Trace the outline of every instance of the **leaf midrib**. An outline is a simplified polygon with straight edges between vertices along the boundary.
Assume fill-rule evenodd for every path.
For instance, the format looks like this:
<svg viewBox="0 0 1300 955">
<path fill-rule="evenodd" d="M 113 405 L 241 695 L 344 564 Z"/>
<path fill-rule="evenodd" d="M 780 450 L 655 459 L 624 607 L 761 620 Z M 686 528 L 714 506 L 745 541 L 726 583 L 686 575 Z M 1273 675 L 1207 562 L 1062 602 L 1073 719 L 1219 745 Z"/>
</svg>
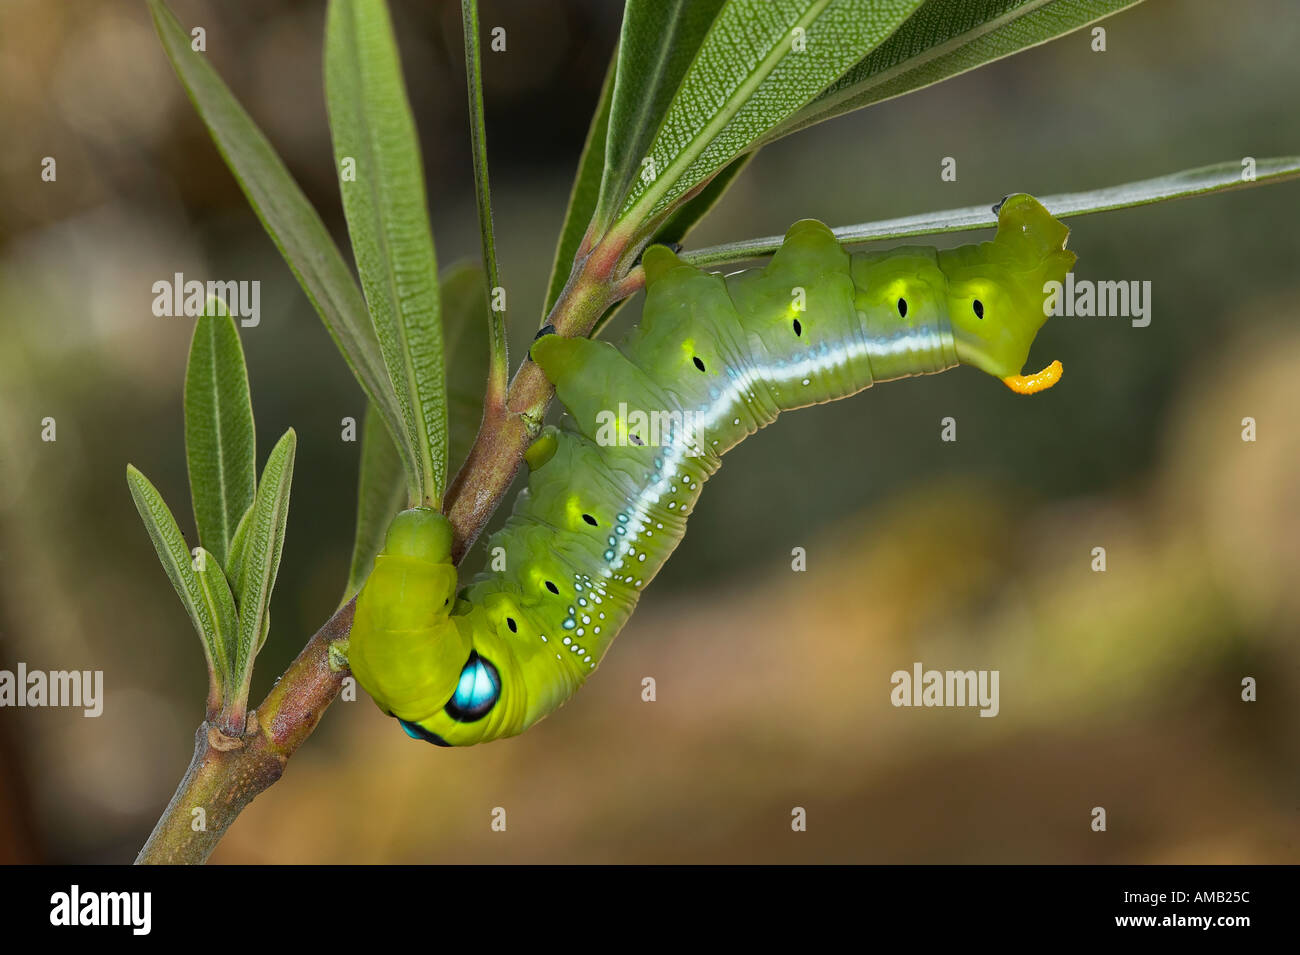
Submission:
<svg viewBox="0 0 1300 955">
<path fill-rule="evenodd" d="M 230 524 L 230 512 L 228 499 L 223 420 L 218 376 L 217 337 L 217 323 L 215 319 L 209 325 L 210 364 L 212 384 L 213 417 L 216 435 L 215 439 L 220 506 L 221 510 L 222 552 L 228 559 L 230 540 L 233 535 L 233 529 Z"/>
<path fill-rule="evenodd" d="M 644 90 L 657 91 L 659 82 L 665 74 L 667 65 L 672 59 L 672 44 L 668 41 L 676 37 L 680 23 L 678 15 L 687 0 L 673 0 L 671 21 L 672 29 L 667 39 L 659 45 L 658 53 L 651 69 L 647 72 L 644 80 L 638 83 Z M 651 114 L 654 105 L 652 96 L 641 96 L 638 101 L 638 107 L 628 119 L 636 121 L 629 124 L 630 128 L 641 128 L 643 123 Z M 595 211 L 597 216 L 604 217 L 606 204 L 617 200 L 613 193 L 606 194 L 602 183 L 597 207 Z M 620 78 L 616 71 L 614 87 L 611 91 L 611 106 L 618 101 L 618 84 Z M 607 136 L 606 145 L 607 169 L 616 169 L 608 160 L 608 149 L 613 139 Z M 671 99 L 664 115 L 665 120 L 671 107 Z M 624 175 L 631 166 L 617 170 Z M 618 188 L 616 183 L 612 188 Z"/>
</svg>

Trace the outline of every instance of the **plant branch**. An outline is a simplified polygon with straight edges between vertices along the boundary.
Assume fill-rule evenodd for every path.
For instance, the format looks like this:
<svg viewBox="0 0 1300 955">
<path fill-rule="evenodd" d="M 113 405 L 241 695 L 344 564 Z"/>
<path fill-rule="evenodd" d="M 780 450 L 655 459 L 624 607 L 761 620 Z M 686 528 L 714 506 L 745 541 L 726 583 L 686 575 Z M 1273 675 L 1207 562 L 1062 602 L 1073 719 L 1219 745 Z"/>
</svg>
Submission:
<svg viewBox="0 0 1300 955">
<path fill-rule="evenodd" d="M 466 461 L 449 488 L 447 514 L 455 532 L 453 559 L 461 561 L 513 482 L 528 446 L 536 436 L 555 390 L 537 365 L 526 357 L 512 380 L 504 405 L 497 409 L 485 408 L 484 418 Z M 557 334 L 575 337 L 587 336 L 603 312 L 623 294 L 629 294 L 616 279 L 628 238 L 614 232 L 575 263 L 574 271 L 549 314 L 548 323 Z"/>
<path fill-rule="evenodd" d="M 1300 178 L 1300 156 L 1289 156 L 1256 160 L 1253 179 L 1243 179 L 1243 161 L 1234 160 L 1113 187 L 1038 198 L 1057 219 L 1155 203 L 1172 199 L 1200 196 Z M 839 241 L 847 245 L 993 227 L 998 223 L 990 204 L 868 223 L 837 227 L 832 230 Z M 683 252 L 679 255 L 684 261 L 701 268 L 732 264 L 773 255 L 781 246 L 784 236 L 766 236 Z M 630 282 L 644 281 L 637 270 L 627 276 Z"/>
<path fill-rule="evenodd" d="M 348 673 L 330 669 L 329 646 L 333 641 L 346 637 L 352 622 L 355 600 L 347 602 L 315 634 L 255 711 L 249 714 L 243 736 L 228 736 L 209 720 L 202 723 L 196 732 L 193 761 L 136 860 L 136 864 L 198 864 L 206 860 L 240 812 L 259 794 L 279 779 L 288 760 L 315 728 Z"/>
</svg>

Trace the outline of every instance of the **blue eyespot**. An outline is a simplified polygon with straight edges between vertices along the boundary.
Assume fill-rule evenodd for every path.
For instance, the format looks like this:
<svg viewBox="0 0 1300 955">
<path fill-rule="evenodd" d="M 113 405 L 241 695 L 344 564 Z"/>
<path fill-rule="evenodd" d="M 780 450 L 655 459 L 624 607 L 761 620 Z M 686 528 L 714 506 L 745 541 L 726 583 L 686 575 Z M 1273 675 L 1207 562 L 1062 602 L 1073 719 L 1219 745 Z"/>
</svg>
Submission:
<svg viewBox="0 0 1300 955">
<path fill-rule="evenodd" d="M 445 713 L 454 721 L 469 723 L 481 719 L 489 713 L 500 697 L 500 678 L 497 670 L 491 662 L 472 651 L 468 661 L 462 670 L 455 693 L 445 707 Z"/>
<path fill-rule="evenodd" d="M 438 735 L 427 730 L 415 723 L 399 719 L 399 723 L 407 735 L 412 739 L 421 740 L 443 747 L 450 747 L 451 745 Z"/>
</svg>

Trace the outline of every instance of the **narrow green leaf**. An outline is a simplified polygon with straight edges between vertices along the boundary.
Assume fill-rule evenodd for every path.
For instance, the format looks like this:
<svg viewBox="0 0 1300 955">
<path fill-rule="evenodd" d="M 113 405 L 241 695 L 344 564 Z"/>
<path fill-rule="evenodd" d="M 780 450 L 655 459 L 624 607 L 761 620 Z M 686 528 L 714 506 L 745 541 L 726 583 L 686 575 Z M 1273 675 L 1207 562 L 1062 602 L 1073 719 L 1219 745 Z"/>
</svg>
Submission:
<svg viewBox="0 0 1300 955">
<path fill-rule="evenodd" d="M 342 603 L 346 603 L 359 589 L 369 575 L 376 557 L 384 542 L 386 531 L 393 518 L 406 504 L 405 478 L 401 462 L 391 439 L 372 407 L 368 405 L 362 428 L 356 526 L 348 579 Z"/>
<path fill-rule="evenodd" d="M 1174 199 L 1200 196 L 1300 178 L 1300 155 L 1256 160 L 1254 180 L 1243 179 L 1243 165 L 1238 159 L 1145 180 L 1094 190 L 1048 196 L 1038 198 L 1055 217 L 1063 218 L 1138 206 Z M 995 226 L 997 221 L 990 204 L 835 228 L 833 232 L 842 243 L 852 244 L 972 230 Z M 686 252 L 680 257 L 701 268 L 739 262 L 774 254 L 782 244 L 783 236 L 767 236 Z"/>
<path fill-rule="evenodd" d="M 226 575 L 233 588 L 237 606 L 243 598 L 240 589 L 244 581 L 243 570 L 248 547 L 249 529 L 252 523 L 254 508 L 251 504 L 237 525 L 232 542 L 226 569 Z M 257 646 L 257 652 L 261 649 L 269 632 L 270 618 L 269 608 L 263 618 L 262 630 Z M 232 660 L 235 656 L 234 643 L 232 639 L 230 655 Z M 401 474 L 403 489 L 405 485 L 404 470 Z M 391 447 L 391 435 L 389 441 Z"/>
<path fill-rule="evenodd" d="M 233 725 L 242 724 L 242 712 L 246 703 L 253 661 L 267 633 L 269 605 L 280 562 L 287 520 L 296 444 L 296 432 L 291 428 L 278 441 L 264 466 L 246 531 L 247 538 L 236 591 L 240 623 L 232 670 L 233 696 L 226 699 L 227 711 L 238 715 Z"/>
<path fill-rule="evenodd" d="M 203 601 L 207 608 L 209 617 L 213 621 L 216 640 L 220 647 L 221 671 L 219 675 L 223 699 L 231 692 L 229 663 L 234 657 L 238 638 L 239 620 L 236 606 L 230 584 L 216 558 L 204 548 L 199 548 L 199 554 L 191 566 L 197 563 L 201 569 L 195 570 L 195 576 Z"/>
<path fill-rule="evenodd" d="M 749 151 L 762 137 L 824 91 L 889 36 L 917 9 L 921 0 L 730 0 L 717 16 L 672 101 L 649 151 L 650 165 L 644 167 L 619 217 L 635 224 L 651 221 L 742 153 Z"/>
<path fill-rule="evenodd" d="M 262 618 L 262 624 L 254 653 L 254 657 L 261 651 L 265 644 L 268 636 L 271 619 L 269 605 Z"/>
<path fill-rule="evenodd" d="M 236 600 L 239 598 L 238 586 L 241 579 L 243 563 L 247 548 L 248 530 L 253 509 L 252 502 L 248 507 L 237 524 L 235 532 L 232 536 L 228 557 L 224 565 L 227 576 L 235 590 Z"/>
<path fill-rule="evenodd" d="M 544 323 L 568 281 L 581 245 L 594 216 L 604 168 L 606 141 L 616 63 L 611 62 L 580 158 L 553 262 L 543 314 Z"/>
<path fill-rule="evenodd" d="M 345 160 L 355 161 L 355 181 L 341 181 L 343 203 L 362 285 L 416 465 L 407 478 L 414 496 L 430 506 L 440 506 L 447 465 L 447 430 L 442 338 L 435 257 L 416 130 L 403 83 L 396 42 L 383 0 L 331 0 L 327 17 L 325 49 L 326 96 L 335 156 L 341 168 Z"/>
<path fill-rule="evenodd" d="M 493 222 L 488 166 L 479 41 L 479 22 L 477 0 L 462 0 L 462 12 L 471 136 L 471 148 L 474 162 L 476 195 L 484 267 L 489 287 L 495 289 L 503 286 L 498 263 Z M 504 402 L 507 387 L 508 353 L 506 330 L 506 310 L 503 299 L 503 308 L 489 310 L 486 317 L 490 332 L 489 373 L 486 392 L 496 404 Z"/>
<path fill-rule="evenodd" d="M 130 493 L 163 567 L 175 590 L 190 617 L 201 640 L 210 678 L 209 700 L 214 703 L 222 698 L 222 688 L 228 684 L 230 667 L 222 632 L 223 618 L 220 607 L 216 608 L 209 600 L 194 568 L 193 557 L 171 511 L 154 485 L 135 467 L 127 465 L 127 477 Z M 208 561 L 205 570 L 206 575 L 221 574 L 215 561 Z"/>
<path fill-rule="evenodd" d="M 642 159 L 650 154 L 650 147 L 670 104 L 725 0 L 627 0 L 617 55 L 617 66 L 597 216 L 598 229 L 605 230 L 643 170 Z"/>
<path fill-rule="evenodd" d="M 226 566 L 228 550 L 239 520 L 254 500 L 256 477 L 254 421 L 244 358 L 235 322 L 219 299 L 211 299 L 206 313 L 196 321 L 186 370 L 184 400 L 186 454 L 193 506 L 200 542 L 222 567 Z"/>
<path fill-rule="evenodd" d="M 445 270 L 441 278 L 442 310 L 446 341 L 450 460 L 457 468 L 464 462 L 482 421 L 484 406 L 484 382 L 487 376 L 489 351 L 486 317 L 490 310 L 487 285 L 482 269 L 472 264 L 460 263 Z"/>
<path fill-rule="evenodd" d="M 932 84 L 1056 38 L 1130 7 L 1141 0 L 929 0 L 893 35 L 821 95 L 763 138 L 767 143 L 816 123 Z"/>
<path fill-rule="evenodd" d="M 357 284 L 325 226 L 268 141 L 210 65 L 206 54 L 191 50 L 191 38 L 162 0 L 148 0 L 156 29 L 166 53 L 227 166 L 231 170 L 254 211 L 302 287 L 367 396 L 380 407 L 394 434 L 403 434 L 402 419 L 387 376 L 376 336 Z"/>
</svg>

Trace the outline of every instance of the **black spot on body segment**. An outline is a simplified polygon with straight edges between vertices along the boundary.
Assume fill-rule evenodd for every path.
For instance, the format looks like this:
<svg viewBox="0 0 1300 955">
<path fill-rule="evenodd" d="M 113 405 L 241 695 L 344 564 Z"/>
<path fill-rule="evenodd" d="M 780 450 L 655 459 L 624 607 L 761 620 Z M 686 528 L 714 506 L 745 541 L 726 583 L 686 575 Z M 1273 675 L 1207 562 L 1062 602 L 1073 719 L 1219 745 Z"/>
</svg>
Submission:
<svg viewBox="0 0 1300 955">
<path fill-rule="evenodd" d="M 584 513 L 582 516 L 584 521 L 588 524 L 592 526 L 598 526 L 598 522 L 592 515 Z"/>
<path fill-rule="evenodd" d="M 793 329 L 797 337 L 801 336 L 802 328 L 800 321 L 797 318 L 793 320 Z"/>
<path fill-rule="evenodd" d="M 693 363 L 698 370 L 702 372 L 706 371 L 705 365 L 699 357 L 695 356 L 693 359 Z"/>
<path fill-rule="evenodd" d="M 976 298 L 973 303 L 973 309 L 977 318 L 982 320 L 984 316 L 984 308 L 982 302 Z"/>
<path fill-rule="evenodd" d="M 897 305 L 900 317 L 906 318 L 908 307 L 905 299 L 900 297 L 898 300 Z"/>
<path fill-rule="evenodd" d="M 516 621 L 512 618 L 507 617 L 506 622 L 508 627 L 512 633 L 517 633 L 517 626 Z"/>
<path fill-rule="evenodd" d="M 553 594 L 558 595 L 559 591 L 556 585 L 551 581 L 547 580 L 545 583 L 546 588 Z"/>
</svg>

